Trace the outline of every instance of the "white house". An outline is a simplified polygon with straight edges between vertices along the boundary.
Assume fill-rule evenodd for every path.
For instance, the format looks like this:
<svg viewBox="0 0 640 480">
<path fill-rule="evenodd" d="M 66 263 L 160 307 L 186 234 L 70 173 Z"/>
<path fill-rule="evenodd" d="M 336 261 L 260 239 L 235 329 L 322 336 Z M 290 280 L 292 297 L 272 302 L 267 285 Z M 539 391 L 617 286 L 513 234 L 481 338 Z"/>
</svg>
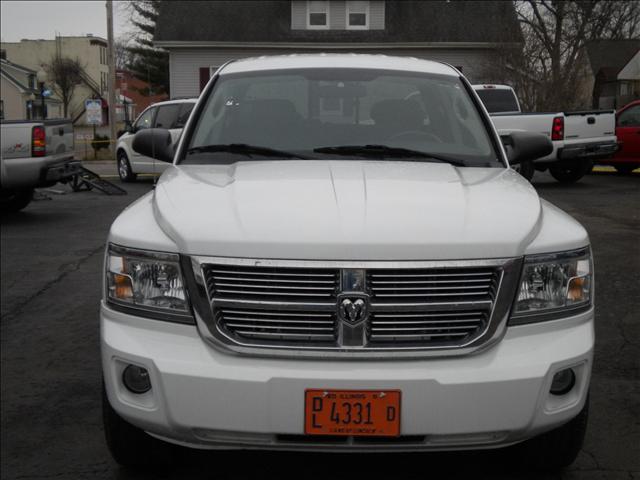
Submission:
<svg viewBox="0 0 640 480">
<path fill-rule="evenodd" d="M 372 0 L 368 1 L 304 1 L 300 0 L 237 1 L 196 1 L 162 2 L 156 25 L 155 44 L 168 50 L 170 55 L 170 91 L 173 98 L 197 96 L 214 71 L 227 61 L 245 57 L 273 54 L 315 52 L 354 52 L 412 56 L 443 61 L 459 68 L 473 81 L 480 82 L 486 78 L 496 55 L 501 49 L 521 46 L 522 39 L 513 3 L 498 1 L 460 1 L 448 2 Z"/>
</svg>

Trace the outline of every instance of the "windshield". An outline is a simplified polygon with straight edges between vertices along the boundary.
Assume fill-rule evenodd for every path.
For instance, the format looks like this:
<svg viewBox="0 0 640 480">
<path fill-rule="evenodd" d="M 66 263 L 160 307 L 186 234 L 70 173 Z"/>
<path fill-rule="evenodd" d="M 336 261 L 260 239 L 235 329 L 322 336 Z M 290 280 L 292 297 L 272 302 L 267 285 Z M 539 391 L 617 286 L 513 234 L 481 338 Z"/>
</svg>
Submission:
<svg viewBox="0 0 640 480">
<path fill-rule="evenodd" d="M 289 154 L 288 158 L 322 159 L 351 158 L 358 155 L 406 161 L 414 150 L 416 159 L 422 161 L 448 161 L 467 166 L 501 166 L 481 118 L 461 80 L 457 77 L 365 69 L 299 69 L 223 75 L 218 79 L 199 117 L 189 141 L 182 163 L 217 163 L 255 158 L 277 157 L 278 152 Z"/>
<path fill-rule="evenodd" d="M 476 91 L 489 113 L 512 112 L 519 112 L 520 110 L 517 100 L 513 91 L 509 89 L 484 89 Z"/>
</svg>

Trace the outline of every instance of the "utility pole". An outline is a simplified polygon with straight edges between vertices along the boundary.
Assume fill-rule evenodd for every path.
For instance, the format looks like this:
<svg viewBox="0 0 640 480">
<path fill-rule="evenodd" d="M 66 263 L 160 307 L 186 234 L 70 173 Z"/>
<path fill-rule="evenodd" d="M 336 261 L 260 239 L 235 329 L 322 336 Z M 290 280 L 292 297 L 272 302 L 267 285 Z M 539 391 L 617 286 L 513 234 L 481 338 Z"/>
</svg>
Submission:
<svg viewBox="0 0 640 480">
<path fill-rule="evenodd" d="M 114 40 L 113 19 L 113 4 L 112 0 L 106 0 L 107 18 L 108 64 L 108 76 L 109 81 L 108 88 L 108 104 L 110 135 L 110 146 L 111 158 L 115 160 L 116 134 L 116 100 L 115 89 L 116 85 L 115 58 Z"/>
</svg>

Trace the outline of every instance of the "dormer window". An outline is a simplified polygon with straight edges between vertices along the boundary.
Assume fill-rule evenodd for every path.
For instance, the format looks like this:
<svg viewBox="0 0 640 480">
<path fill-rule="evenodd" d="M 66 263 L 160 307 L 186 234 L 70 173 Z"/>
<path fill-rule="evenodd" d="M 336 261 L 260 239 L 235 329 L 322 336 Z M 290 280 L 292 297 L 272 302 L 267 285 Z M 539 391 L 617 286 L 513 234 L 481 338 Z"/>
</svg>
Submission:
<svg viewBox="0 0 640 480">
<path fill-rule="evenodd" d="M 307 1 L 307 29 L 329 29 L 329 1 Z"/>
<path fill-rule="evenodd" d="M 369 29 L 369 25 L 370 1 L 347 1 L 346 4 L 347 29 Z"/>
</svg>

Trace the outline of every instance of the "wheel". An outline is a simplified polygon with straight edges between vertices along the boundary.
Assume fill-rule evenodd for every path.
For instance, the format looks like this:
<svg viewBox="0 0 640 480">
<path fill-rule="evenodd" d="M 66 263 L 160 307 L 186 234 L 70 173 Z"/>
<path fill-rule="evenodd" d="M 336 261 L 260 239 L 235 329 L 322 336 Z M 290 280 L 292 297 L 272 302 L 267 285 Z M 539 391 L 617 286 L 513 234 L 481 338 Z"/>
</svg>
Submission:
<svg viewBox="0 0 640 480">
<path fill-rule="evenodd" d="M 589 398 L 578 415 L 567 423 L 558 428 L 527 441 L 519 445 L 519 456 L 520 464 L 526 468 L 537 470 L 558 470 L 566 467 L 573 463 L 581 449 L 585 435 L 587 426 L 589 405 Z"/>
<path fill-rule="evenodd" d="M 118 173 L 121 181 L 126 182 L 135 182 L 137 175 L 132 171 L 130 163 L 126 153 L 123 150 L 118 153 L 117 159 Z"/>
<path fill-rule="evenodd" d="M 624 164 L 620 165 L 615 165 L 614 167 L 618 173 L 626 175 L 631 174 L 635 169 L 639 167 L 639 165 L 631 164 Z"/>
<path fill-rule="evenodd" d="M 142 430 L 128 423 L 117 414 L 110 404 L 103 383 L 102 390 L 102 408 L 105 437 L 108 448 L 115 461 L 122 466 L 137 469 L 154 469 L 170 465 L 174 459 L 175 453 L 175 447 L 150 436 Z"/>
<path fill-rule="evenodd" d="M 574 183 L 581 179 L 591 168 L 591 162 L 578 159 L 573 161 L 562 161 L 552 164 L 549 168 L 550 174 L 558 181 L 562 183 Z"/>
<path fill-rule="evenodd" d="M 23 209 L 31 202 L 34 191 L 33 189 L 27 189 L 25 190 L 2 190 L 0 197 L 0 207 L 3 212 L 17 212 Z"/>
<path fill-rule="evenodd" d="M 516 172 L 520 173 L 520 175 L 530 182 L 535 174 L 535 167 L 534 163 L 530 161 L 525 161 L 527 162 L 522 162 L 514 165 L 513 167 Z"/>
</svg>

